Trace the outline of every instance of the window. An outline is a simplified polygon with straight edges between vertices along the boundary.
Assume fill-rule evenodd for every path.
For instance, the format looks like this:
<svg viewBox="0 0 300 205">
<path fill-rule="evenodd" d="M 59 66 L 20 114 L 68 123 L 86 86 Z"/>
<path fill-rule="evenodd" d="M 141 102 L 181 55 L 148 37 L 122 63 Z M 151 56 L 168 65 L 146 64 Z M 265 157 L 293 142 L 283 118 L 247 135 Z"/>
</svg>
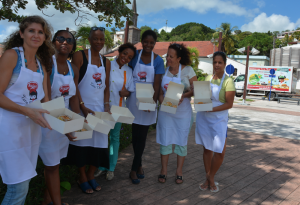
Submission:
<svg viewBox="0 0 300 205">
<path fill-rule="evenodd" d="M 237 69 L 235 67 L 234 71 L 233 76 L 237 76 Z"/>
<path fill-rule="evenodd" d="M 241 82 L 245 80 L 245 76 L 244 75 L 240 75 L 233 81 L 236 82 Z"/>
<path fill-rule="evenodd" d="M 253 66 L 257 66 L 257 62 L 253 62 L 252 65 Z"/>
</svg>

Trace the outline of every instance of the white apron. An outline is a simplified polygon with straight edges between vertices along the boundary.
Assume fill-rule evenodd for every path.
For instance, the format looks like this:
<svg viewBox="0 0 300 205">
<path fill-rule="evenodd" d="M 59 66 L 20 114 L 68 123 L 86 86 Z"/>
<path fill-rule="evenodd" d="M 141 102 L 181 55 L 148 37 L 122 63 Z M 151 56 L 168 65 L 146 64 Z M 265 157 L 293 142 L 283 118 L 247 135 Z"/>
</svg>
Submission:
<svg viewBox="0 0 300 205">
<path fill-rule="evenodd" d="M 138 110 L 138 108 L 136 104 L 136 92 L 132 92 L 130 96 L 127 99 L 126 105 L 134 116 L 135 116 L 133 123 L 141 125 L 145 125 L 147 126 L 156 123 L 157 111 L 157 110 L 149 112 L 146 112 L 142 110 Z M 139 54 L 137 62 L 133 72 L 133 75 L 134 87 L 136 91 L 136 87 L 135 84 L 137 83 L 152 84 L 153 86 L 155 73 L 154 66 L 154 54 L 152 51 L 151 60 L 151 66 L 144 65 L 139 63 L 143 50 L 141 50 Z"/>
<path fill-rule="evenodd" d="M 167 146 L 171 144 L 175 144 L 181 146 L 187 145 L 190 126 L 191 122 L 192 114 L 192 110 L 189 98 L 184 98 L 183 102 L 179 105 L 175 114 L 167 113 L 159 110 L 157 123 L 156 142 L 164 146 Z M 178 77 L 168 77 L 167 75 L 169 68 L 167 70 L 162 80 L 161 86 L 165 96 L 166 90 L 170 81 L 181 84 L 181 64 L 179 67 Z"/>
<path fill-rule="evenodd" d="M 91 64 L 91 52 L 89 48 L 88 53 L 88 64 L 86 72 L 80 83 L 78 84 L 78 88 L 85 106 L 90 109 L 96 112 L 104 112 L 104 91 L 106 87 L 105 82 L 106 76 L 105 69 L 101 55 L 99 54 L 101 61 L 102 66 L 100 67 Z M 103 148 L 108 148 L 108 135 L 103 134 L 99 132 L 94 131 L 92 139 L 79 140 L 74 142 L 70 142 L 70 144 L 83 147 L 90 146 L 88 147 Z"/>
<path fill-rule="evenodd" d="M 134 90 L 133 86 L 132 73 L 132 69 L 126 65 L 122 66 L 122 68 L 120 69 L 118 64 L 115 59 L 114 61 L 111 62 L 110 81 L 110 106 L 115 105 L 115 106 L 119 106 L 120 100 L 121 98 L 119 92 L 120 91 L 122 90 L 124 83 L 124 72 L 126 72 L 126 77 L 125 88 L 129 91 L 130 91 Z M 123 97 L 122 102 L 122 107 L 125 107 L 125 102 Z"/>
<path fill-rule="evenodd" d="M 43 161 L 46 166 L 54 166 L 60 164 L 60 160 L 66 157 L 67 155 L 69 144 L 69 140 L 65 135 L 58 132 L 54 130 L 50 130 L 47 128 L 42 128 L 42 141 L 39 150 L 39 155 Z M 57 65 L 55 56 L 53 56 L 54 71 L 53 69 L 54 75 L 53 80 L 51 88 L 51 99 L 55 99 L 59 97 L 63 96 L 65 101 L 65 108 L 69 108 L 69 99 L 76 94 L 76 87 L 75 85 L 71 67 L 68 61 L 67 62 L 69 69 L 70 75 L 65 76 L 58 73 Z"/>
<path fill-rule="evenodd" d="M 196 123 L 195 139 L 197 144 L 201 144 L 207 149 L 218 153 L 222 153 L 225 143 L 227 131 L 228 117 L 228 110 L 222 110 L 224 111 L 212 112 L 197 112 Z M 219 101 L 219 95 L 225 76 L 225 72 L 219 86 L 211 83 L 212 99 L 213 107 L 221 106 L 223 103 Z M 210 81 L 214 78 L 212 77 Z"/>
<path fill-rule="evenodd" d="M 38 156 L 38 152 L 41 139 L 41 127 L 30 119 L 23 115 L 0 108 L 0 128 L 1 132 L 0 137 L 0 174 L 4 184 L 15 184 L 20 183 L 32 178 L 38 174 L 35 172 Z M 36 100 L 42 100 L 44 97 L 43 82 L 43 78 L 41 66 L 38 60 L 40 73 L 31 71 L 25 67 L 23 47 L 19 47 L 22 63 L 20 73 L 16 82 L 4 92 L 4 95 L 14 102 L 19 105 L 24 106 Z"/>
</svg>

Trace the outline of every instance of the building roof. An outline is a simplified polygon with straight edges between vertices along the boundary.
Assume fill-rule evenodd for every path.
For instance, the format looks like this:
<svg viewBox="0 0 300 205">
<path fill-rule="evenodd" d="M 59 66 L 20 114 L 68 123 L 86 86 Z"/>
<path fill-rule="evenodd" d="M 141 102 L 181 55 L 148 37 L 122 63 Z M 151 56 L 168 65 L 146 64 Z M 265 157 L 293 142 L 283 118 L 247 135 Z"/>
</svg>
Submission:
<svg viewBox="0 0 300 205">
<path fill-rule="evenodd" d="M 209 41 L 178 41 L 175 43 L 182 44 L 182 42 L 185 46 L 190 47 L 194 47 L 198 49 L 199 53 L 199 57 L 205 57 L 210 54 L 214 52 L 214 45 Z M 156 42 L 153 52 L 161 56 L 167 53 L 168 48 L 171 42 Z M 111 53 L 104 55 L 107 57 L 114 57 L 118 55 L 118 51 L 115 51 Z M 142 45 L 140 41 L 139 43 L 135 44 L 135 46 L 137 49 L 138 50 L 142 49 Z"/>
<path fill-rule="evenodd" d="M 261 59 L 270 60 L 270 58 L 266 56 L 249 55 L 249 59 Z M 247 57 L 247 55 L 228 55 L 229 58 L 234 59 L 246 59 Z"/>
</svg>

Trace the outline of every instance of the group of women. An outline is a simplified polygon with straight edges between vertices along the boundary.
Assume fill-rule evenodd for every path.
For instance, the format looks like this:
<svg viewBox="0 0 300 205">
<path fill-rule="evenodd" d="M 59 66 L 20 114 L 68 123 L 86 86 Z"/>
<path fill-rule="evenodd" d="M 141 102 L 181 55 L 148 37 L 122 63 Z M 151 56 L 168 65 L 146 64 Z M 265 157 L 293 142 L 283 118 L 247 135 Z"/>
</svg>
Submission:
<svg viewBox="0 0 300 205">
<path fill-rule="evenodd" d="M 108 136 L 94 131 L 92 139 L 78 140 L 70 134 L 63 135 L 52 129 L 43 117 L 43 113 L 50 113 L 46 110 L 31 108 L 27 105 L 37 100 L 44 102 L 63 96 L 66 108 L 85 117 L 90 113 L 99 112 L 110 112 L 111 105 L 127 107 L 135 117 L 132 127 L 132 141 L 134 156 L 129 177 L 133 184 L 139 184 L 145 176 L 142 164 L 142 157 L 146 144 L 147 133 L 150 125 L 157 123 L 157 141 L 160 145 L 161 163 L 161 170 L 158 177 L 160 183 L 166 182 L 168 159 L 172 151 L 172 144 L 175 144 L 175 152 L 177 156 L 177 167 L 175 175 L 175 183 L 179 184 L 183 183 L 183 174 L 182 170 L 187 150 L 187 142 L 193 119 L 190 101 L 194 93 L 193 82 L 198 80 L 191 65 L 190 54 L 188 49 L 182 44 L 170 44 L 166 58 L 167 62 L 166 71 L 163 59 L 153 52 L 157 37 L 155 31 L 149 30 L 144 32 L 141 39 L 143 49 L 138 51 L 131 43 L 120 45 L 118 58 L 112 62 L 98 53 L 105 45 L 104 27 L 92 27 L 89 35 L 90 49 L 75 52 L 76 46 L 76 41 L 72 33 L 66 30 L 57 31 L 52 40 L 51 27 L 43 18 L 36 16 L 29 16 L 20 23 L 19 30 L 10 36 L 5 45 L 5 51 L 0 61 L 0 173 L 2 180 L 7 186 L 7 191 L 1 205 L 24 204 L 28 190 L 30 179 L 37 175 L 35 169 L 39 154 L 45 166 L 45 173 L 46 186 L 43 204 L 61 205 L 60 190 L 59 164 L 77 165 L 79 172 L 78 185 L 84 193 L 91 194 L 95 191 L 101 191 L 101 186 L 95 181 L 95 177 L 105 172 L 107 181 L 113 179 L 118 156 L 121 123 L 116 123 L 114 128 L 110 132 L 110 142 L 108 148 Z M 214 180 L 215 175 L 222 163 L 225 153 L 227 132 L 228 110 L 232 107 L 235 90 L 232 79 L 225 75 L 226 55 L 221 52 L 215 52 L 213 58 L 214 75 L 206 78 L 211 83 L 213 110 L 209 112 L 198 112 L 196 122 L 196 143 L 204 146 L 203 158 L 206 172 L 206 181 L 199 186 L 200 190 L 208 190 L 215 192 L 219 190 L 218 185 Z M 162 103 L 170 81 L 184 85 L 184 90 L 175 115 L 160 111 L 138 110 L 135 91 L 136 83 L 152 84 L 154 89 L 153 101 Z"/>
</svg>

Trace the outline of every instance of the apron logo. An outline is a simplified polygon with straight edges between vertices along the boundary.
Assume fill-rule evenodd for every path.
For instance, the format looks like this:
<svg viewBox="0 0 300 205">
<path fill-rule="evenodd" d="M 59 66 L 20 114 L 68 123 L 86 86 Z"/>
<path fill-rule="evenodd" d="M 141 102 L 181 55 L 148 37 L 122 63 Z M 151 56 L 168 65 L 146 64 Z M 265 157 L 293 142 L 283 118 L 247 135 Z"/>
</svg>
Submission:
<svg viewBox="0 0 300 205">
<path fill-rule="evenodd" d="M 164 87 L 166 91 L 168 88 L 168 84 L 165 84 Z"/>
<path fill-rule="evenodd" d="M 37 91 L 36 91 L 38 87 L 38 83 L 34 81 L 31 81 L 27 83 L 27 88 L 29 91 L 29 96 L 31 101 L 33 101 L 37 99 Z"/>
<path fill-rule="evenodd" d="M 140 77 L 140 81 L 146 82 L 146 80 L 147 72 L 139 72 L 138 75 Z"/>
<path fill-rule="evenodd" d="M 60 93 L 61 91 L 61 96 L 65 97 L 65 96 L 69 95 L 70 86 L 67 84 L 63 85 L 59 88 Z"/>
<path fill-rule="evenodd" d="M 95 79 L 95 81 L 98 86 L 102 85 L 101 74 L 102 73 L 96 73 L 93 75 L 93 79 Z"/>
</svg>

